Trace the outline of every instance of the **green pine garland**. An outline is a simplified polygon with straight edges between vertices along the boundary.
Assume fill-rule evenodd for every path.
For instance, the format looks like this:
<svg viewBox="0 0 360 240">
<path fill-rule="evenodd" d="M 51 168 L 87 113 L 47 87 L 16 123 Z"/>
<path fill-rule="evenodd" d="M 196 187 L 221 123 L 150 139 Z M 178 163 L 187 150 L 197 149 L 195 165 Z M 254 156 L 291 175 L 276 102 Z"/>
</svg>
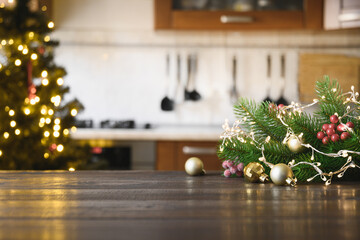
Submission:
<svg viewBox="0 0 360 240">
<path fill-rule="evenodd" d="M 321 163 L 319 167 L 323 172 L 328 173 L 338 171 L 346 162 L 348 158 L 342 157 L 331 157 L 317 153 L 314 154 L 315 159 L 311 160 L 312 152 L 311 148 L 305 148 L 305 150 L 299 153 L 293 153 L 283 141 L 289 129 L 291 129 L 295 135 L 303 134 L 304 143 L 309 144 L 316 149 L 325 153 L 336 153 L 341 150 L 360 151 L 359 113 L 358 102 L 352 103 L 347 102 L 347 95 L 344 94 L 339 84 L 336 80 L 330 80 L 328 76 L 324 76 L 324 79 L 316 83 L 316 92 L 318 96 L 318 109 L 313 116 L 303 112 L 293 112 L 287 111 L 282 113 L 272 102 L 264 102 L 258 103 L 241 97 L 238 102 L 234 107 L 234 111 L 237 118 L 241 121 L 240 128 L 241 133 L 224 139 L 220 141 L 218 149 L 218 156 L 223 161 L 229 160 L 235 164 L 244 163 L 245 167 L 249 162 L 258 162 L 264 166 L 267 174 L 270 172 L 270 168 L 258 159 L 263 156 L 261 147 L 263 147 L 267 162 L 274 164 L 281 163 L 287 164 L 291 161 L 312 163 L 315 161 Z M 321 129 L 323 124 L 330 123 L 329 117 L 336 113 L 340 116 L 345 116 L 341 119 L 343 123 L 350 121 L 355 124 L 350 138 L 336 142 L 331 141 L 325 145 L 317 138 L 317 134 Z M 317 174 L 316 170 L 311 165 L 301 164 L 292 168 L 295 176 L 299 182 L 304 182 Z M 354 154 L 349 154 L 357 166 L 360 162 L 360 155 Z M 288 127 L 284 125 L 278 117 L 278 114 L 282 114 L 281 117 L 283 121 Z M 347 113 L 349 106 L 354 109 Z M 354 176 L 359 177 L 358 170 Z M 320 180 L 319 176 L 313 180 Z"/>
</svg>

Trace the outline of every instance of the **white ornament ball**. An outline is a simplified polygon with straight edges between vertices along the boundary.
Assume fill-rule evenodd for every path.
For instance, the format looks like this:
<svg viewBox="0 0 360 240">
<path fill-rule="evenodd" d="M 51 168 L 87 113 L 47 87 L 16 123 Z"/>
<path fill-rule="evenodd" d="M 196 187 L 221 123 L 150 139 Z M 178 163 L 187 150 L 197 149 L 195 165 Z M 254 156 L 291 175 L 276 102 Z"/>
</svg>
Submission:
<svg viewBox="0 0 360 240">
<path fill-rule="evenodd" d="M 273 183 L 277 185 L 290 185 L 294 179 L 294 175 L 291 169 L 288 165 L 281 163 L 274 165 L 270 172 L 270 177 Z"/>
<path fill-rule="evenodd" d="M 198 158 L 196 157 L 192 157 L 188 159 L 185 164 L 185 169 L 186 173 L 192 176 L 201 175 L 205 174 L 203 162 Z"/>
<path fill-rule="evenodd" d="M 291 152 L 292 151 L 294 153 L 298 153 L 304 150 L 304 146 L 301 145 L 302 143 L 301 139 L 298 137 L 294 135 L 292 137 L 291 135 L 287 142 L 287 145 Z"/>
</svg>

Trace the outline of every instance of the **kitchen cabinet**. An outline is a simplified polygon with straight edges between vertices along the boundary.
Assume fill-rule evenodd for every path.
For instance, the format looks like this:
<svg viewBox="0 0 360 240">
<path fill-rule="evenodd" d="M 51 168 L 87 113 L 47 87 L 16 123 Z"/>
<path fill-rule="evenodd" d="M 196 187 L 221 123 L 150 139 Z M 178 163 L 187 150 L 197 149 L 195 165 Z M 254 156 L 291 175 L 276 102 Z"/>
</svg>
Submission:
<svg viewBox="0 0 360 240">
<path fill-rule="evenodd" d="M 323 25 L 323 0 L 306 0 L 300 1 L 300 6 L 291 11 L 285 8 L 281 9 L 259 10 L 259 6 L 247 7 L 246 11 L 236 11 L 223 8 L 215 10 L 203 8 L 193 9 L 195 8 L 185 9 L 181 9 L 176 6 L 177 1 L 169 0 L 154 0 L 154 18 L 155 16 L 154 27 L 157 30 L 245 30 L 258 30 L 281 29 L 322 29 Z M 271 1 L 253 1 L 256 2 L 273 2 Z M 183 0 L 179 2 L 192 2 Z M 205 2 L 215 2 L 213 1 L 202 1 Z"/>
<path fill-rule="evenodd" d="M 316 54 L 304 53 L 299 56 L 299 71 L 298 75 L 299 85 L 299 91 L 300 101 L 304 103 L 308 103 L 312 102 L 314 98 L 318 98 L 314 89 L 316 81 L 322 79 L 324 75 L 328 75 L 332 81 L 332 79 L 336 79 L 345 92 L 350 91 L 352 85 L 354 87 L 356 92 L 360 90 L 360 57 L 355 57 L 337 54 Z"/>
<path fill-rule="evenodd" d="M 350 28 L 360 28 L 360 0 L 325 0 L 324 5 L 324 28 L 327 30 L 332 30 Z"/>
<path fill-rule="evenodd" d="M 217 156 L 216 153 L 218 142 L 216 141 L 157 141 L 157 145 L 156 149 L 157 153 L 156 170 L 176 170 L 183 171 L 186 160 L 191 157 L 199 157 L 203 161 L 205 170 L 221 170 L 221 162 Z"/>
</svg>

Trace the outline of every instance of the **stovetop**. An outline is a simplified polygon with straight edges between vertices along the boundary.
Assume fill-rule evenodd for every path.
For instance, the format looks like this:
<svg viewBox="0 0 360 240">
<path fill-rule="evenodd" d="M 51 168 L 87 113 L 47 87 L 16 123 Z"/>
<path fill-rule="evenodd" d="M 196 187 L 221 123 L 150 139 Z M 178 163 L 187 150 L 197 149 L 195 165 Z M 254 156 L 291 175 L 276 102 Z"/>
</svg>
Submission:
<svg viewBox="0 0 360 240">
<path fill-rule="evenodd" d="M 100 122 L 100 128 L 115 129 L 130 129 L 141 128 L 150 129 L 152 124 L 148 123 L 147 123 L 142 126 L 137 126 L 135 120 L 115 120 L 107 119 Z M 86 119 L 84 120 L 77 120 L 75 124 L 77 128 L 94 128 L 94 121 L 90 119 Z"/>
</svg>

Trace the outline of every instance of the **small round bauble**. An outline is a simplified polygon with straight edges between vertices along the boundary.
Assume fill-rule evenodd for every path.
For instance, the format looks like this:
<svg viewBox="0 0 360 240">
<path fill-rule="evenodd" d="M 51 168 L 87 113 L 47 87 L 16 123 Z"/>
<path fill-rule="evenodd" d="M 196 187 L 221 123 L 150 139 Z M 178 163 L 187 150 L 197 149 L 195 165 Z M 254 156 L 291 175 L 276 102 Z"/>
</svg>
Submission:
<svg viewBox="0 0 360 240">
<path fill-rule="evenodd" d="M 268 176 L 269 175 L 265 174 L 265 170 L 263 166 L 259 163 L 255 162 L 250 162 L 244 169 L 244 175 L 245 179 L 252 183 L 257 182 L 264 182 L 268 180 Z"/>
<path fill-rule="evenodd" d="M 338 134 L 334 134 L 331 136 L 331 140 L 334 142 L 340 141 L 339 140 L 340 138 Z"/>
<path fill-rule="evenodd" d="M 350 122 L 348 122 L 347 121 L 346 126 L 350 128 L 354 128 L 354 123 Z"/>
<path fill-rule="evenodd" d="M 317 133 L 317 137 L 320 141 L 321 140 L 325 137 L 325 133 L 321 131 Z"/>
<path fill-rule="evenodd" d="M 326 132 L 328 136 L 333 136 L 331 135 L 335 134 L 335 130 L 334 129 L 330 129 L 329 127 L 329 130 L 328 128 Z"/>
<path fill-rule="evenodd" d="M 292 151 L 294 153 L 298 153 L 303 151 L 304 150 L 304 146 L 300 145 L 303 143 L 300 138 L 294 135 L 292 137 L 291 135 L 287 142 L 287 145 L 291 152 Z"/>
<path fill-rule="evenodd" d="M 345 124 L 339 124 L 337 127 L 337 131 L 342 132 L 346 131 L 345 130 L 346 126 Z"/>
<path fill-rule="evenodd" d="M 203 162 L 198 158 L 196 157 L 192 157 L 188 159 L 185 164 L 185 169 L 186 173 L 192 176 L 201 175 L 205 174 Z"/>
<path fill-rule="evenodd" d="M 273 183 L 277 185 L 290 185 L 294 180 L 294 175 L 291 169 L 288 165 L 281 163 L 274 165 L 270 172 L 270 177 Z"/>
<path fill-rule="evenodd" d="M 224 176 L 226 177 L 230 177 L 231 175 L 231 173 L 229 169 L 226 169 L 224 172 Z"/>
<path fill-rule="evenodd" d="M 343 132 L 340 137 L 342 139 L 340 140 L 345 140 L 351 137 L 350 133 L 346 132 Z"/>
<path fill-rule="evenodd" d="M 326 145 L 327 144 L 329 143 L 330 139 L 330 137 L 326 136 L 322 139 L 322 143 Z"/>
<path fill-rule="evenodd" d="M 333 122 L 331 123 L 336 124 L 339 120 L 337 115 L 334 115 L 330 116 L 330 122 Z"/>
</svg>

